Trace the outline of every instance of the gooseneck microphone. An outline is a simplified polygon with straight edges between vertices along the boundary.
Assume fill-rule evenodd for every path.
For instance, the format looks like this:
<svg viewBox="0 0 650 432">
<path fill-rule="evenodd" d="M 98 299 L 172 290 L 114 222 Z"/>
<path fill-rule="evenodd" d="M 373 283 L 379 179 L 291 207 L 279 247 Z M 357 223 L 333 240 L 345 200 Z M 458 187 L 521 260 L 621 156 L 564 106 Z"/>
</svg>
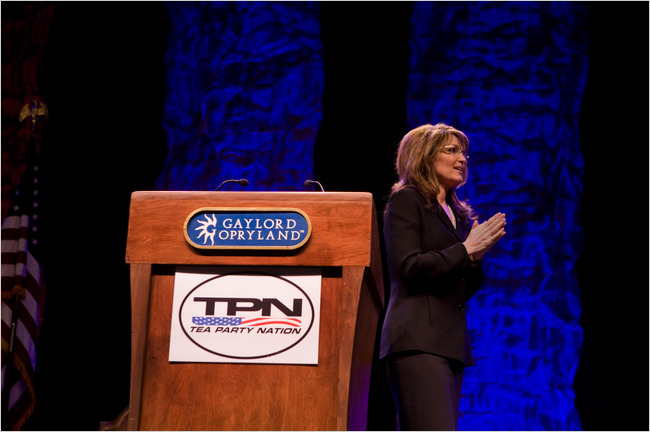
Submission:
<svg viewBox="0 0 650 432">
<path fill-rule="evenodd" d="M 249 182 L 247 179 L 241 178 L 243 179 L 229 179 L 224 181 L 218 186 L 214 190 L 214 191 L 218 191 L 221 187 L 227 183 L 229 183 L 233 182 L 237 183 L 241 186 L 246 186 L 250 183 Z"/>
<path fill-rule="evenodd" d="M 315 184 L 319 186 L 322 192 L 324 192 L 324 189 L 320 182 L 313 180 L 307 180 L 303 183 L 306 187 L 310 187 L 314 185 Z"/>
</svg>

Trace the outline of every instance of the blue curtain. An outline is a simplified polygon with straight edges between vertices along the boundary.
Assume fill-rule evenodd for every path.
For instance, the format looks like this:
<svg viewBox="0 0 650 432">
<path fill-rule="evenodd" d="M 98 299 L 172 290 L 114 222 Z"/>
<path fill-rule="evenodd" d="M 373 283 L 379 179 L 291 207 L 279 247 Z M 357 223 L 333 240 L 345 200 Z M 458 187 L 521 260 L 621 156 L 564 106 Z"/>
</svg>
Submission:
<svg viewBox="0 0 650 432">
<path fill-rule="evenodd" d="M 582 243 L 578 212 L 582 188 L 583 163 L 579 145 L 578 120 L 587 73 L 586 6 L 576 2 L 416 2 L 412 24 L 408 115 L 409 127 L 441 120 L 467 132 L 470 140 L 469 183 L 458 191 L 471 202 L 483 220 L 500 210 L 508 215 L 507 235 L 486 257 L 486 283 L 470 303 L 468 314 L 477 365 L 466 370 L 459 427 L 468 430 L 573 430 L 582 427 L 574 405 L 573 381 L 580 357 L 583 333 L 579 323 L 581 309 L 576 264 Z"/>
<path fill-rule="evenodd" d="M 321 115 L 321 96 L 323 88 L 323 64 L 320 45 L 317 3 L 291 2 L 172 2 L 167 5 L 172 22 L 166 59 L 168 71 L 168 87 L 163 121 L 168 140 L 168 155 L 157 184 L 158 189 L 211 190 L 224 180 L 231 178 L 247 178 L 250 182 L 249 190 L 304 190 L 303 183 L 313 172 L 313 146 Z"/>
</svg>

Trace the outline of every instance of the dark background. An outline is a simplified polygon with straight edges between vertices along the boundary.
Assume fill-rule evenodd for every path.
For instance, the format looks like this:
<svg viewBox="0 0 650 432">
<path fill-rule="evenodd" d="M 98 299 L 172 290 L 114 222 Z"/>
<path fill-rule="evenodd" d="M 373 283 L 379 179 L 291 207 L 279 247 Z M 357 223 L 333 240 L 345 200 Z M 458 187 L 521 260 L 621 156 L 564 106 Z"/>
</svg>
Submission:
<svg viewBox="0 0 650 432">
<path fill-rule="evenodd" d="M 128 405 L 130 360 L 130 322 L 128 269 L 124 263 L 130 192 L 153 188 L 167 151 L 161 120 L 166 85 L 164 56 L 169 23 L 163 3 L 73 3 L 56 4 L 43 74 L 43 94 L 51 111 L 42 151 L 42 204 L 43 238 L 42 265 L 48 286 L 45 318 L 38 347 L 36 410 L 24 428 L 36 430 L 96 430 L 101 420 L 112 420 Z M 581 218 L 585 244 L 579 262 L 584 346 L 575 382 L 576 402 L 584 430 L 648 430 L 648 251 L 647 246 L 648 170 L 648 3 L 588 3 L 589 71 L 579 124 L 585 166 Z M 326 68 L 322 127 L 316 142 L 314 175 L 331 190 L 371 190 L 379 206 L 394 174 L 387 171 L 384 181 L 368 183 L 370 164 L 361 162 L 365 153 L 392 163 L 393 149 L 363 149 L 350 153 L 350 143 L 373 142 L 372 132 L 357 126 L 370 121 L 382 123 L 384 130 L 373 133 L 401 138 L 406 128 L 406 103 L 409 3 L 387 3 L 374 9 L 371 20 L 362 4 L 322 3 L 322 39 Z M 23 7 L 2 3 L 2 22 L 23 19 Z M 349 154 L 349 165 L 333 176 L 327 168 L 342 153 Z M 355 55 L 370 39 L 379 52 L 367 52 L 367 57 Z M 340 143 L 340 147 L 322 148 L 322 140 Z M 82 213 L 90 218 L 69 218 Z M 83 246 L 92 239 L 93 247 Z"/>
</svg>

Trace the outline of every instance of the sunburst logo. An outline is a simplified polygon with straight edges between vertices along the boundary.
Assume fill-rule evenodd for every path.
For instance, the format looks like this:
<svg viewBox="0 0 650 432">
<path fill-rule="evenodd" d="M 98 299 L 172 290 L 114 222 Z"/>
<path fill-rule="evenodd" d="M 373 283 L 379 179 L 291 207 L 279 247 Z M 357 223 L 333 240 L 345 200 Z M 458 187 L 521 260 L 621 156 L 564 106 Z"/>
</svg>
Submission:
<svg viewBox="0 0 650 432">
<path fill-rule="evenodd" d="M 216 232 L 217 222 L 216 214 L 212 214 L 212 220 L 209 214 L 205 214 L 206 221 L 198 220 L 197 221 L 200 225 L 199 227 L 195 228 L 195 232 L 201 230 L 197 237 L 199 240 L 204 235 L 203 244 L 205 245 L 209 239 L 211 241 L 211 245 L 214 245 L 214 237 Z"/>
</svg>

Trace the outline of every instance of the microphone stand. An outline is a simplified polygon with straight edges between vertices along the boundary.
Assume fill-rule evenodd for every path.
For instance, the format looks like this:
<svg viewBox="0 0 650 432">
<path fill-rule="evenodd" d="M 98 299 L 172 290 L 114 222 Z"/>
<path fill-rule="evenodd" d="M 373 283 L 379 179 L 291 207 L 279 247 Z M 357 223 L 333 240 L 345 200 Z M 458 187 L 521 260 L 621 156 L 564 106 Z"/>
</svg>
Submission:
<svg viewBox="0 0 650 432">
<path fill-rule="evenodd" d="M 249 182 L 247 179 L 242 179 L 229 179 L 224 181 L 212 191 L 218 191 L 221 187 L 227 183 L 233 182 L 237 183 L 242 186 L 246 186 L 250 183 Z"/>
</svg>

